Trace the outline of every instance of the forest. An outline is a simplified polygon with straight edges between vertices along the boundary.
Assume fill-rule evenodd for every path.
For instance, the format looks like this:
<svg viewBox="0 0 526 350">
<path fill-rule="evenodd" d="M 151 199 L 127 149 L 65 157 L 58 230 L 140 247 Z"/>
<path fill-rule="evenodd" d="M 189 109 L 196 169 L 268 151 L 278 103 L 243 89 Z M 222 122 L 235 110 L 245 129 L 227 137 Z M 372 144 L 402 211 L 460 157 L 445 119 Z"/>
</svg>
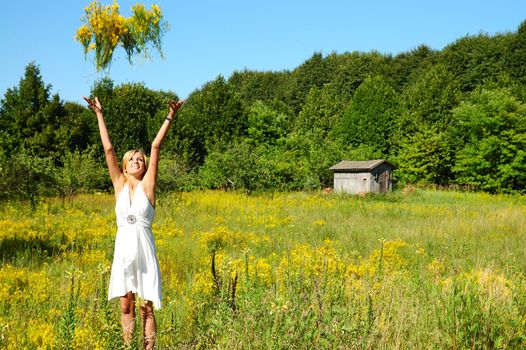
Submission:
<svg viewBox="0 0 526 350">
<path fill-rule="evenodd" d="M 192 92 L 181 110 L 163 147 L 158 185 L 160 191 L 190 191 L 200 189 L 238 190 L 247 193 L 282 191 L 313 190 L 332 186 L 332 173 L 328 168 L 343 159 L 353 160 L 386 159 L 396 165 L 395 177 L 396 185 L 412 184 L 437 186 L 495 193 L 526 193 L 526 20 L 514 32 L 470 35 L 458 39 L 438 51 L 423 45 L 395 55 L 376 52 L 315 53 L 292 71 L 236 71 L 229 77 L 219 76 Z M 37 62 L 29 62 L 18 85 L 7 90 L 0 100 L 0 198 L 29 201 L 33 207 L 45 196 L 62 196 L 105 191 L 111 188 L 100 143 L 95 115 L 84 105 L 62 100 L 43 79 Z M 108 76 L 96 82 L 89 93 L 101 100 L 112 141 L 119 158 L 130 148 L 141 148 L 148 152 L 150 143 L 167 113 L 167 101 L 179 98 L 175 92 L 152 90 L 140 82 L 117 85 Z"/>
</svg>

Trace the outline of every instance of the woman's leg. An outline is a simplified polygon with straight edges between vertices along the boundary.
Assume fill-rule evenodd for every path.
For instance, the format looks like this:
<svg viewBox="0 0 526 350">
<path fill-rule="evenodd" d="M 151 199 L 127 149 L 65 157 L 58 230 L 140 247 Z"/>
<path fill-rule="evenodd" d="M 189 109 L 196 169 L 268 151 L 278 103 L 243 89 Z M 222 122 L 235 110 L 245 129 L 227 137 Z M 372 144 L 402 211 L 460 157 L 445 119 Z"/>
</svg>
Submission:
<svg viewBox="0 0 526 350">
<path fill-rule="evenodd" d="M 125 345 L 130 345 L 132 338 L 135 326 L 135 298 L 133 292 L 129 292 L 124 296 L 120 298 L 121 312 L 122 310 L 121 324 L 123 328 L 123 337 Z"/>
<path fill-rule="evenodd" d="M 143 329 L 144 343 L 145 349 L 149 350 L 154 348 L 156 337 L 156 325 L 154 313 L 153 305 L 151 301 L 146 301 L 140 306 L 140 311 L 143 325 Z"/>
</svg>

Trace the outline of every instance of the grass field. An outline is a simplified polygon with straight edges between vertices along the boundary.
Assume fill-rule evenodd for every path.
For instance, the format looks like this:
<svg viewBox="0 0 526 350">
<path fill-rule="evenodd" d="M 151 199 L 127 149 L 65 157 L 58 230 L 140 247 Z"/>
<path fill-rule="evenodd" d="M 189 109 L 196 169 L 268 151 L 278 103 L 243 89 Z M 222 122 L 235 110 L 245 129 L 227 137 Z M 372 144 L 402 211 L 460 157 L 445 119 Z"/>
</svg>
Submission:
<svg viewBox="0 0 526 350">
<path fill-rule="evenodd" d="M 158 328 L 157 349 L 518 349 L 526 347 L 526 197 L 438 191 L 416 189 L 379 196 L 354 197 L 313 193 L 292 193 L 248 196 L 240 193 L 208 191 L 165 195 L 159 199 L 154 230 L 163 279 L 163 308 L 156 313 Z M 116 228 L 113 195 L 81 195 L 67 200 L 54 199 L 45 201 L 34 213 L 19 204 L 3 203 L 0 209 L 0 252 L 2 259 L 0 275 L 0 349 L 122 349 L 118 303 L 105 300 Z M 135 344 L 141 344 L 141 333 L 136 331 Z"/>
</svg>

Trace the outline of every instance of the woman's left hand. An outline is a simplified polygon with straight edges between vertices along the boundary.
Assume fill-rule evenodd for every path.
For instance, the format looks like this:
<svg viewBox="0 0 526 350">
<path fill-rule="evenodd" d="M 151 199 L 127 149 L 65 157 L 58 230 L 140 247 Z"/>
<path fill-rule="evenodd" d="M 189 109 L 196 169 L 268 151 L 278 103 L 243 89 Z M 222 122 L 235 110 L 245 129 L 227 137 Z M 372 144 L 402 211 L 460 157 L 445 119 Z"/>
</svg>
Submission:
<svg viewBox="0 0 526 350">
<path fill-rule="evenodd" d="M 169 102 L 169 105 L 170 109 L 168 115 L 171 118 L 180 108 L 184 103 L 185 102 L 184 100 L 174 101 L 173 100 Z"/>
<path fill-rule="evenodd" d="M 87 97 L 83 97 L 83 98 L 89 105 L 92 110 L 96 113 L 101 113 L 102 111 L 102 107 L 98 97 L 95 97 L 95 99 L 91 99 Z"/>
</svg>

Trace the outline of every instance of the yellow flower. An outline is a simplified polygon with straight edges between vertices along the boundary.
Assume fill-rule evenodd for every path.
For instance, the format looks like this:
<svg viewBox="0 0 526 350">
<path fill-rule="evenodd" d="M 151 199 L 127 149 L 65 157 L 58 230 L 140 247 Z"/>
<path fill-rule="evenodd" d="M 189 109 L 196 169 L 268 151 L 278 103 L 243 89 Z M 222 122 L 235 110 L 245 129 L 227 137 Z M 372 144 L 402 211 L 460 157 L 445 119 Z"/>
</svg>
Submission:
<svg viewBox="0 0 526 350">
<path fill-rule="evenodd" d="M 325 220 L 321 219 L 317 219 L 319 220 L 314 221 L 314 225 L 319 226 L 323 226 L 327 224 Z"/>
<path fill-rule="evenodd" d="M 75 38 L 84 48 L 85 55 L 94 48 L 96 59 L 96 66 L 97 70 L 105 69 L 110 63 L 115 49 L 119 44 L 124 48 L 130 60 L 132 55 L 136 53 L 147 53 L 147 44 L 152 43 L 156 48 L 162 54 L 160 47 L 161 37 L 168 26 L 162 22 L 162 12 L 158 6 L 152 6 L 152 10 L 146 10 L 142 4 L 137 4 L 132 7 L 133 16 L 126 18 L 119 14 L 119 6 L 116 1 L 111 5 L 102 6 L 98 0 L 94 0 L 89 6 L 85 8 L 85 13 L 82 19 L 85 24 L 78 29 Z M 90 46 L 91 41 L 97 44 L 95 46 Z"/>
<path fill-rule="evenodd" d="M 55 349 L 55 341 L 56 337 L 53 325 L 46 323 L 41 320 L 36 320 L 30 319 L 27 328 L 27 332 L 29 343 L 33 346 L 39 349 Z"/>
<path fill-rule="evenodd" d="M 481 289 L 488 298 L 489 301 L 493 303 L 496 307 L 501 306 L 504 304 L 511 304 L 513 300 L 513 290 L 514 286 L 512 281 L 508 279 L 502 274 L 494 271 L 489 268 L 476 270 L 472 273 Z"/>
<path fill-rule="evenodd" d="M 446 271 L 446 267 L 444 263 L 441 258 L 436 257 L 427 267 L 427 269 L 436 277 L 442 277 L 443 275 Z"/>
<path fill-rule="evenodd" d="M 73 349 L 87 349 L 100 350 L 105 349 L 108 347 L 95 336 L 94 335 L 96 334 L 95 330 L 83 327 L 76 327 L 74 332 L 73 341 Z"/>
</svg>

